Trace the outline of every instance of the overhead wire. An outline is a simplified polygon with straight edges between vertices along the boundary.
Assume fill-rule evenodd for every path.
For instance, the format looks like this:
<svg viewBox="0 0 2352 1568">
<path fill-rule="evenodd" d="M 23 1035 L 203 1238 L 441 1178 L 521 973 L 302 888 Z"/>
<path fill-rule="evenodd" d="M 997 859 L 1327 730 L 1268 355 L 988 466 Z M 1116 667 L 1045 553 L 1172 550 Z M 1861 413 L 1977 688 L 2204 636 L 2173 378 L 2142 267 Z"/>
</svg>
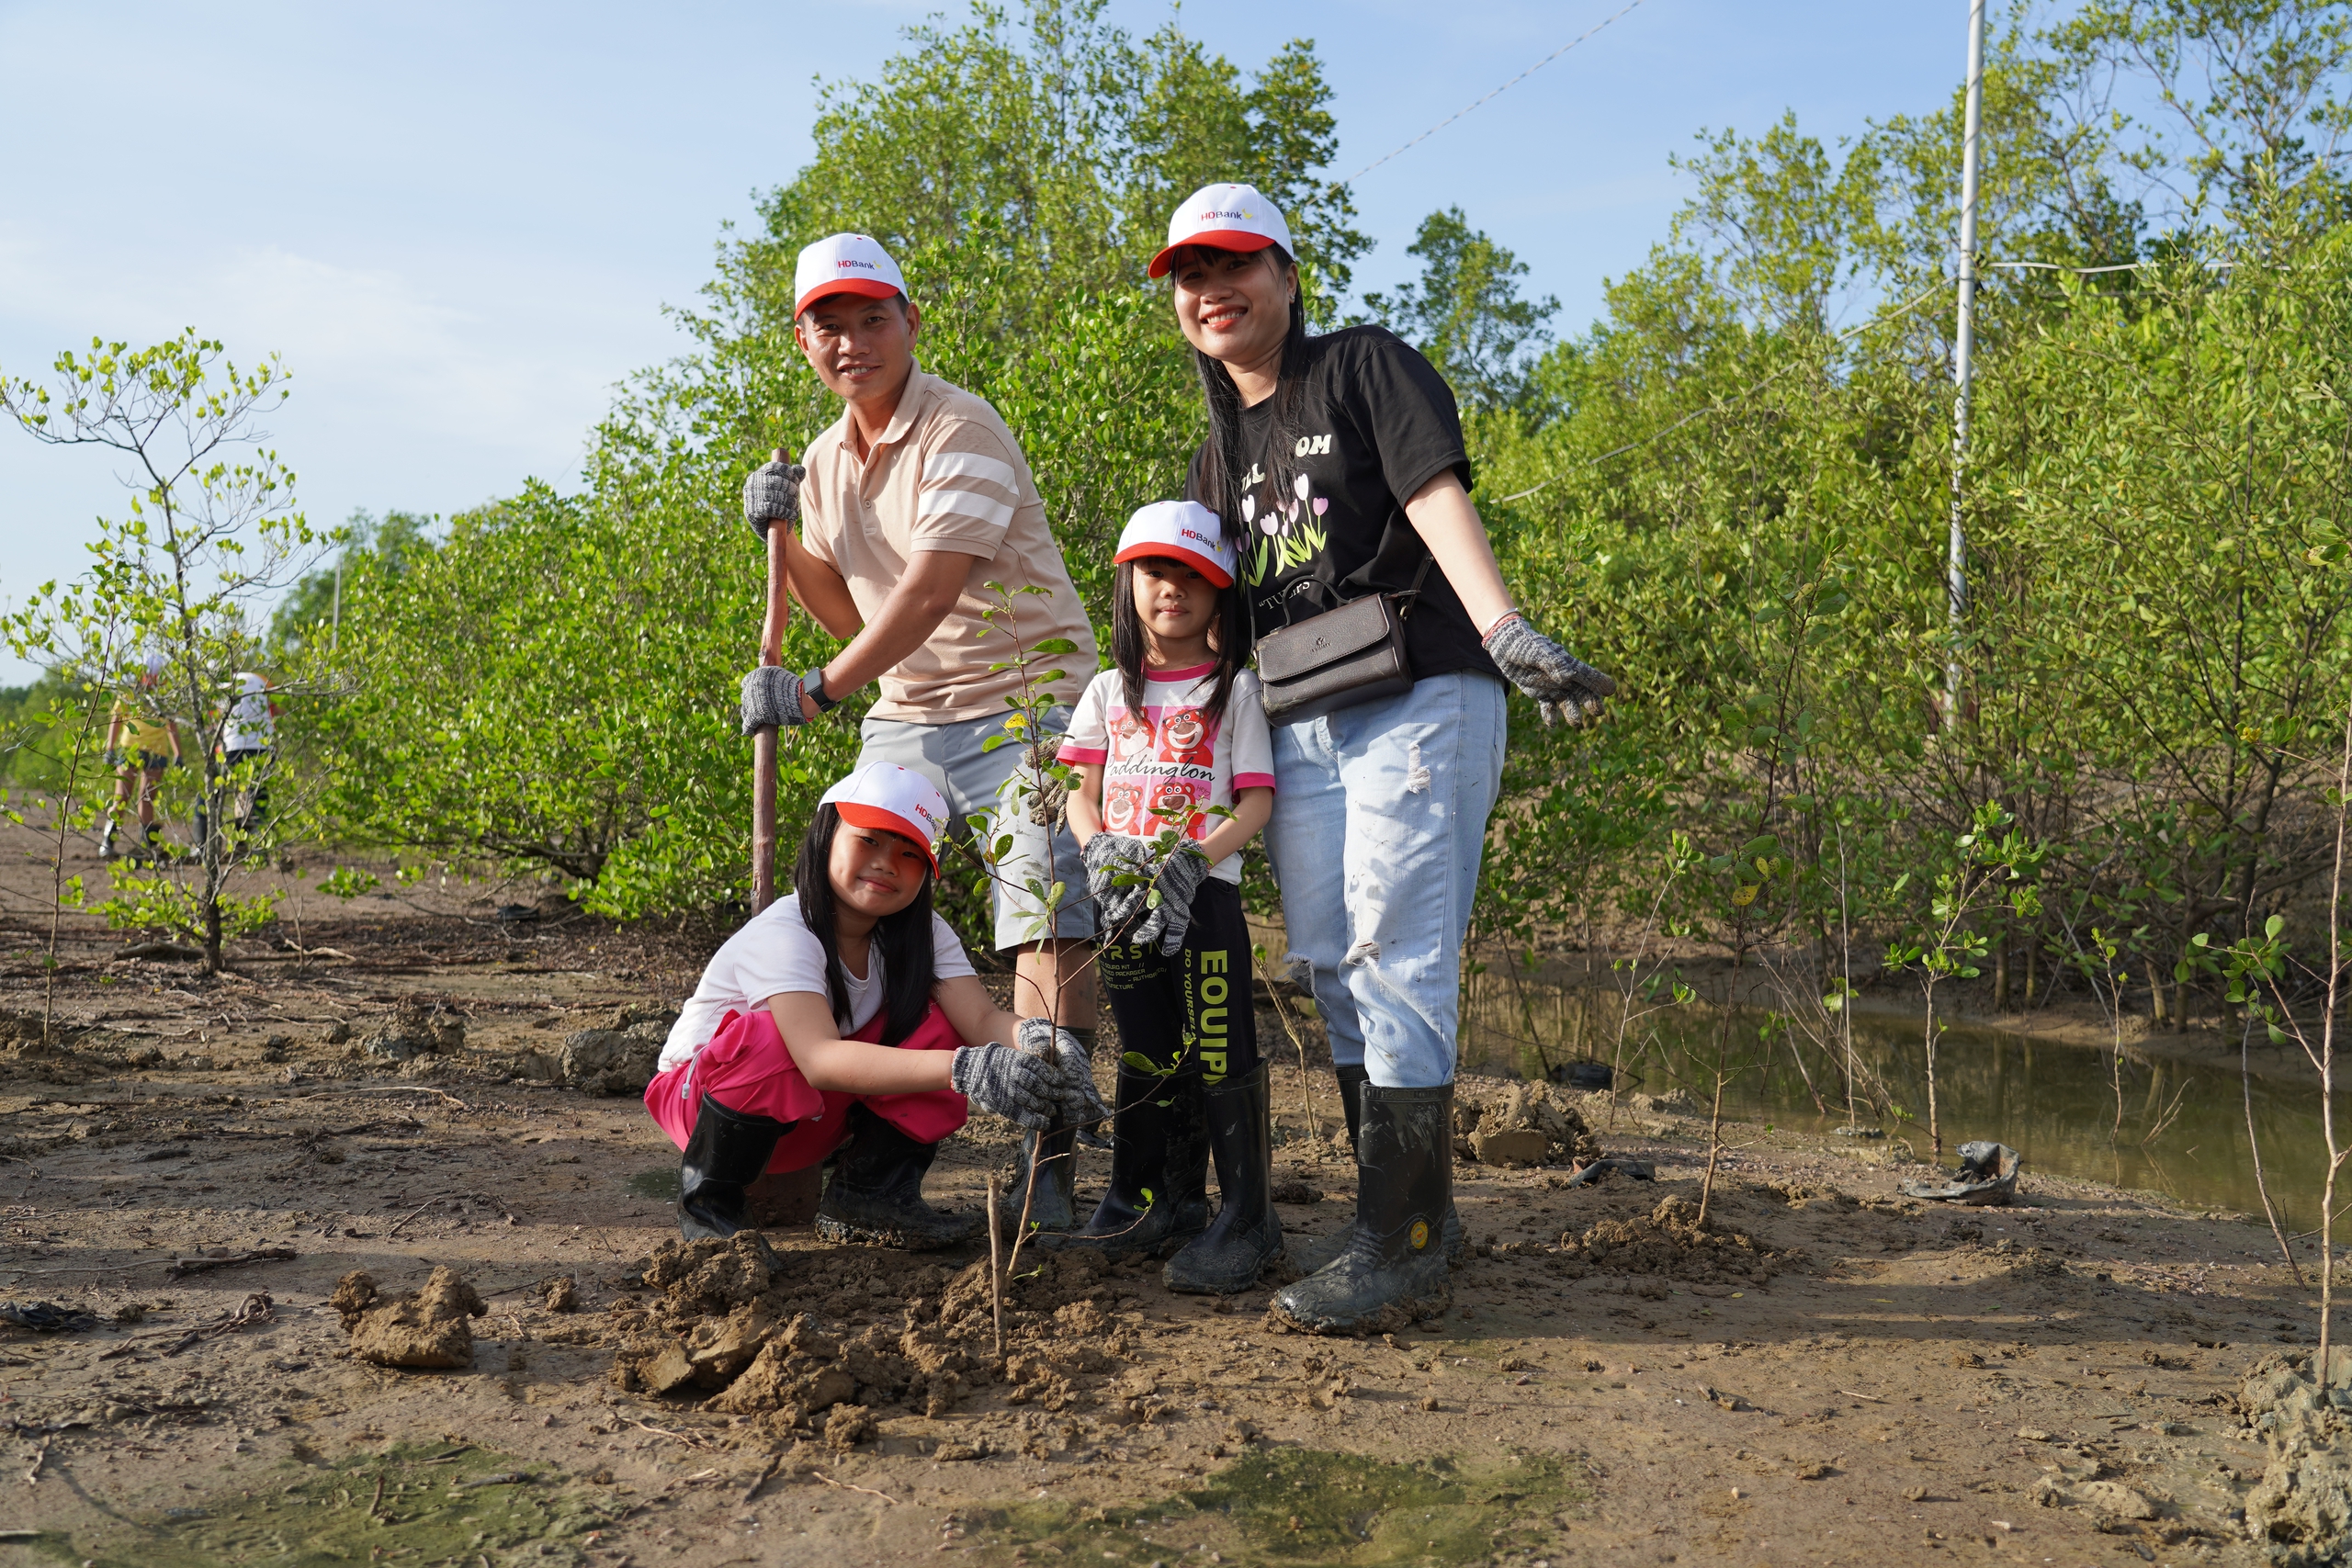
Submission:
<svg viewBox="0 0 2352 1568">
<path fill-rule="evenodd" d="M 1643 5 L 1646 0 L 1634 0 L 1577 38 L 1487 94 L 1338 183 L 1341 186 L 1349 185 L 1420 143 L 1521 83 Z"/>
</svg>

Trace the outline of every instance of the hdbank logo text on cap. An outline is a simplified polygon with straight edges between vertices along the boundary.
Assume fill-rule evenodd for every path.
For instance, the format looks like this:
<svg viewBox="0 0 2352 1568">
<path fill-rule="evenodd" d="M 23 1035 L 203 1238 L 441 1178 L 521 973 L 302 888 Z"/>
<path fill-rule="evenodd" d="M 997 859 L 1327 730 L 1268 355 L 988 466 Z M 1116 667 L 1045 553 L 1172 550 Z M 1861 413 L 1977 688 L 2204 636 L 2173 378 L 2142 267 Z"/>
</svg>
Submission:
<svg viewBox="0 0 2352 1568">
<path fill-rule="evenodd" d="M 859 768 L 823 793 L 820 803 L 833 805 L 843 820 L 862 828 L 894 832 L 917 843 L 937 872 L 937 845 L 948 828 L 948 807 L 940 791 L 927 777 L 901 765 L 875 761 Z"/>
<path fill-rule="evenodd" d="M 803 248 L 798 254 L 795 276 L 796 318 L 818 299 L 831 294 L 850 293 L 876 299 L 906 293 L 902 273 L 879 243 L 867 235 L 843 232 L 828 236 Z"/>
<path fill-rule="evenodd" d="M 1236 549 L 1225 537 L 1219 517 L 1204 506 L 1192 501 L 1168 501 L 1147 505 L 1135 513 L 1122 533 L 1114 559 L 1118 562 L 1150 557 L 1171 558 L 1193 568 L 1220 590 L 1234 582 Z"/>
<path fill-rule="evenodd" d="M 1148 276 L 1157 278 L 1170 271 L 1172 252 L 1183 246 L 1196 244 L 1233 251 L 1255 251 L 1275 243 L 1295 256 L 1295 248 L 1283 213 L 1250 185 L 1227 183 L 1206 186 L 1181 205 L 1170 220 L 1166 245 L 1151 261 Z"/>
</svg>

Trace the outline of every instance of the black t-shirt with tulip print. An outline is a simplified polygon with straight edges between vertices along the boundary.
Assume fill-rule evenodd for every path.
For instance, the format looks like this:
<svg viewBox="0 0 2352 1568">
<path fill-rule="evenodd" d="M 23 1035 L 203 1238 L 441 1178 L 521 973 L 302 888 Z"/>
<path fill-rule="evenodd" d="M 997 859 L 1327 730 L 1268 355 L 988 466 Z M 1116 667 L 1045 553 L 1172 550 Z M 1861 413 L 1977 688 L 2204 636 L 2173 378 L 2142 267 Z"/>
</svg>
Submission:
<svg viewBox="0 0 2352 1568">
<path fill-rule="evenodd" d="M 1423 355 L 1383 327 L 1363 325 L 1311 339 L 1294 436 L 1281 454 L 1272 450 L 1273 398 L 1242 412 L 1243 449 L 1250 467 L 1241 501 L 1240 567 L 1260 635 L 1374 592 L 1409 590 L 1429 552 L 1405 513 L 1403 502 L 1435 476 L 1452 468 L 1467 489 L 1472 476 L 1454 396 Z M 1405 622 L 1408 649 L 1417 679 L 1466 669 L 1497 673 L 1458 595 L 1442 570 L 1432 566 Z M 1202 487 L 1204 453 L 1195 453 L 1186 493 L 1215 511 L 1221 502 Z"/>
</svg>

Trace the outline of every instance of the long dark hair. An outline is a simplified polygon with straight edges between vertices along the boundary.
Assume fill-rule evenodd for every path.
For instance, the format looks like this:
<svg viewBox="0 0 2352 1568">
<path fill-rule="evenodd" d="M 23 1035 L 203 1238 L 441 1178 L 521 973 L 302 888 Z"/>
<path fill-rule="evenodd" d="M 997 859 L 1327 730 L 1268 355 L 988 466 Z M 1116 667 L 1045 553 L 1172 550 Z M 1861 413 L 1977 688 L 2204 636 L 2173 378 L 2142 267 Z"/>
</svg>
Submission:
<svg viewBox="0 0 2352 1568">
<path fill-rule="evenodd" d="M 1210 700 L 1203 710 L 1204 718 L 1213 723 L 1222 720 L 1236 677 L 1250 658 L 1250 626 L 1242 590 L 1238 580 L 1217 592 L 1212 639 L 1215 653 L 1214 685 Z M 1146 633 L 1134 604 L 1134 572 L 1138 561 L 1132 559 L 1117 563 L 1114 586 L 1112 649 L 1129 712 L 1140 713 L 1144 706 Z"/>
<path fill-rule="evenodd" d="M 1238 563 L 1251 550 L 1250 524 L 1242 515 L 1243 480 L 1250 469 L 1241 431 L 1243 402 L 1224 364 L 1195 347 L 1195 366 L 1204 391 L 1209 428 L 1203 477 L 1205 492 L 1224 522 L 1225 536 L 1236 544 Z M 1272 428 L 1268 447 L 1276 469 L 1269 475 L 1277 504 L 1289 494 L 1290 463 L 1304 430 L 1300 413 L 1306 367 L 1308 340 L 1302 287 L 1290 300 L 1288 328 L 1283 344 L 1271 413 Z M 1294 265 L 1294 257 L 1277 243 L 1263 249 L 1278 275 Z"/>
<path fill-rule="evenodd" d="M 894 1046 L 912 1033 L 927 1016 L 934 977 L 933 921 L 933 879 L 928 872 L 913 901 L 903 909 L 878 921 L 872 934 L 868 967 L 877 956 L 884 965 L 886 1020 L 880 1043 Z M 836 905 L 830 879 L 830 855 L 842 819 L 834 805 L 820 805 L 803 837 L 795 865 L 796 893 L 806 926 L 818 938 L 825 957 L 829 999 L 838 1026 L 848 1032 L 852 1017 L 845 972 L 838 953 Z"/>
</svg>

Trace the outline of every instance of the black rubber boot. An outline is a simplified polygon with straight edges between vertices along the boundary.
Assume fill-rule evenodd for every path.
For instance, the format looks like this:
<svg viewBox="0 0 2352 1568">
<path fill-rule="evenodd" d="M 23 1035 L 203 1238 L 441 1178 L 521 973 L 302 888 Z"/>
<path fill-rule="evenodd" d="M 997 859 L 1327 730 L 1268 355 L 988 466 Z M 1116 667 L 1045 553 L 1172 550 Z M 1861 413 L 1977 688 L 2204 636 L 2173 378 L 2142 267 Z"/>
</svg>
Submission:
<svg viewBox="0 0 2352 1568">
<path fill-rule="evenodd" d="M 1292 1243 L 1289 1249 L 1294 1262 L 1303 1272 L 1311 1274 L 1333 1262 L 1346 1244 L 1350 1232 L 1344 1228 L 1330 1235 Z M 1346 1118 L 1351 1149 L 1355 1149 L 1359 1137 L 1361 1095 L 1368 1079 L 1365 1067 L 1360 1064 L 1335 1064 L 1335 1072 Z M 1441 1231 L 1447 1262 L 1459 1266 L 1465 1254 L 1465 1240 L 1457 1212 L 1449 1197 Z"/>
<path fill-rule="evenodd" d="M 1220 1212 L 1206 1231 L 1175 1255 L 1163 1268 L 1163 1283 L 1171 1291 L 1192 1293 L 1232 1294 L 1249 1289 L 1283 1249 L 1282 1230 L 1272 1205 L 1270 1096 L 1268 1066 L 1262 1062 L 1246 1077 L 1226 1081 L 1204 1091 L 1207 1129 L 1220 1184 Z"/>
<path fill-rule="evenodd" d="M 695 1125 L 682 1155 L 676 1213 L 681 1236 L 688 1241 L 732 1235 L 746 1226 L 745 1193 L 749 1185 L 763 1173 L 780 1138 L 793 1124 L 767 1117 L 733 1111 L 706 1094 L 701 1098 Z"/>
<path fill-rule="evenodd" d="M 1035 1192 L 1027 1201 L 1025 1224 L 1035 1232 L 1065 1233 L 1077 1230 L 1081 1221 L 1076 1211 L 1074 1146 L 1077 1134 L 1074 1128 L 1048 1134 L 1028 1133 L 1023 1135 L 1020 1169 L 1002 1199 L 1001 1211 L 1008 1228 L 1023 1224 L 1023 1186 L 1034 1179 Z"/>
<path fill-rule="evenodd" d="M 1272 1308 L 1285 1322 L 1310 1332 L 1366 1334 L 1396 1331 L 1419 1317 L 1442 1310 L 1452 1300 L 1442 1226 L 1451 1201 L 1453 1088 L 1385 1089 L 1367 1083 L 1363 1089 L 1356 1222 L 1343 1250 L 1330 1265 L 1277 1292 Z"/>
<path fill-rule="evenodd" d="M 840 1151 L 819 1205 L 814 1227 L 820 1239 L 835 1244 L 859 1243 L 916 1250 L 936 1249 L 970 1239 L 985 1223 L 983 1216 L 933 1209 L 921 1195 L 922 1183 L 939 1145 L 917 1141 L 860 1103 L 848 1108 L 851 1134 Z"/>
<path fill-rule="evenodd" d="M 1180 1164 L 1193 1157 L 1194 1131 L 1200 1120 L 1201 1084 L 1195 1073 L 1165 1077 L 1120 1064 L 1115 1080 L 1111 1174 L 1107 1190 L 1085 1225 L 1072 1232 L 1037 1234 L 1032 1243 L 1046 1250 L 1091 1249 L 1114 1260 L 1144 1254 L 1162 1254 L 1206 1226 L 1202 1177 L 1195 1175 L 1188 1190 Z M 1191 1232 L 1182 1231 L 1182 1213 L 1188 1206 L 1200 1213 Z"/>
</svg>

